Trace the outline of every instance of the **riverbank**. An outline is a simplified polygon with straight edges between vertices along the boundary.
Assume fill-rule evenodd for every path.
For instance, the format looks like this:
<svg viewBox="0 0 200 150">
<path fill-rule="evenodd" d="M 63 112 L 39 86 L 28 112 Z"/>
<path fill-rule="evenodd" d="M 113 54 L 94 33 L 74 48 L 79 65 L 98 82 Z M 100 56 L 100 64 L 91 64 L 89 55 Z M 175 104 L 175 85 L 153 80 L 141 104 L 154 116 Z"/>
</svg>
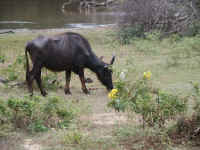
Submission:
<svg viewBox="0 0 200 150">
<path fill-rule="evenodd" d="M 40 32 L 48 33 L 59 32 L 63 32 L 77 30 L 85 30 L 96 29 L 113 28 L 117 26 L 116 24 L 107 24 L 103 25 L 89 24 L 69 24 L 69 27 L 67 28 L 58 28 L 42 29 L 0 29 L 0 35 L 2 34 L 6 34 L 23 33 L 42 33 Z"/>
</svg>

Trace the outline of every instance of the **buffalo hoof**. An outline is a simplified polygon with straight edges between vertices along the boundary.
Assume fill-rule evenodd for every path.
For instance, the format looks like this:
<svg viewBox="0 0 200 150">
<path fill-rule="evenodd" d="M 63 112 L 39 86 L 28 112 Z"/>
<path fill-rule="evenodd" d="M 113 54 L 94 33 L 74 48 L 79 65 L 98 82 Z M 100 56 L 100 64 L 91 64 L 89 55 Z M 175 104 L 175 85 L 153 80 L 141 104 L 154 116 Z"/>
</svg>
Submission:
<svg viewBox="0 0 200 150">
<path fill-rule="evenodd" d="M 30 97 L 34 96 L 33 95 L 33 93 L 30 93 Z"/>
<path fill-rule="evenodd" d="M 48 92 L 44 91 L 40 93 L 44 96 L 48 95 L 47 94 L 47 93 Z"/>
<path fill-rule="evenodd" d="M 68 90 L 64 90 L 65 94 L 67 95 L 71 95 L 71 93 L 69 89 Z"/>
<path fill-rule="evenodd" d="M 91 93 L 87 90 L 89 89 L 82 89 L 85 94 L 89 94 Z"/>
</svg>

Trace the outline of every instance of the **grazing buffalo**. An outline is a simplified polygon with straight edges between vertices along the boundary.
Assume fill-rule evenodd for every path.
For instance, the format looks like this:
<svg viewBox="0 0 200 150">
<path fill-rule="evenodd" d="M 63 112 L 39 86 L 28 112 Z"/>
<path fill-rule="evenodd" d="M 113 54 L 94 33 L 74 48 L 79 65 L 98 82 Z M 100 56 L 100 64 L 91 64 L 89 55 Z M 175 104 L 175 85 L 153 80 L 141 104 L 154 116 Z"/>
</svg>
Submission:
<svg viewBox="0 0 200 150">
<path fill-rule="evenodd" d="M 113 64 L 115 57 L 113 56 L 109 64 L 104 62 L 94 54 L 88 41 L 84 37 L 79 34 L 70 32 L 64 33 L 48 37 L 44 36 L 40 36 L 33 40 L 27 43 L 25 50 L 26 62 L 27 63 L 26 68 L 26 80 L 28 85 L 29 91 L 33 96 L 33 92 L 32 83 L 35 78 L 42 95 L 44 96 L 48 93 L 43 89 L 41 82 L 41 71 L 42 67 L 46 67 L 46 68 L 55 72 L 65 71 L 66 77 L 66 84 L 64 90 L 66 94 L 71 94 L 70 89 L 70 85 L 71 71 L 79 75 L 80 80 L 82 85 L 82 89 L 85 94 L 89 93 L 88 89 L 86 88 L 84 74 L 84 68 L 88 68 L 95 73 L 96 73 L 97 77 L 104 86 L 109 90 L 113 89 L 112 76 L 112 71 L 109 66 Z M 29 65 L 28 52 L 33 63 L 33 67 L 31 71 L 29 71 Z"/>
</svg>

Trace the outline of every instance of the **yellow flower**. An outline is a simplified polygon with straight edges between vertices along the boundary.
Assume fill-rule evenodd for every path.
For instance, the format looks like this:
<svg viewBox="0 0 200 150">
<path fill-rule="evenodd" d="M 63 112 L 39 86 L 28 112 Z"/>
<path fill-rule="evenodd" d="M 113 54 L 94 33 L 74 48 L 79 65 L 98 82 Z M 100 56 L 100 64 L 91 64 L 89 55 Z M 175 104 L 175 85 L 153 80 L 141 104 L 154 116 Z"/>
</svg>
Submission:
<svg viewBox="0 0 200 150">
<path fill-rule="evenodd" d="M 109 98 L 112 99 L 112 94 L 111 91 L 108 95 Z"/>
<path fill-rule="evenodd" d="M 146 79 L 150 79 L 152 74 L 150 71 L 146 71 L 148 72 L 144 72 L 144 78 Z"/>
<path fill-rule="evenodd" d="M 111 99 L 115 99 L 117 96 L 118 90 L 117 89 L 113 89 L 108 95 L 109 98 Z"/>
<path fill-rule="evenodd" d="M 114 94 L 115 94 L 119 91 L 116 89 L 112 89 L 111 93 L 112 92 Z"/>
</svg>

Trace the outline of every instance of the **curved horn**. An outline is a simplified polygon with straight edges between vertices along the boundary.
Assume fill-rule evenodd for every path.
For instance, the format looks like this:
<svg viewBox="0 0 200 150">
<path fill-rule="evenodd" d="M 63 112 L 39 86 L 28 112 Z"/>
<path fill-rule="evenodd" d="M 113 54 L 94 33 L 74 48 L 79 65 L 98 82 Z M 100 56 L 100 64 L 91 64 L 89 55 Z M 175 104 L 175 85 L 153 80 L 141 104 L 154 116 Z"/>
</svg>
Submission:
<svg viewBox="0 0 200 150">
<path fill-rule="evenodd" d="M 111 60 L 110 65 L 112 65 L 114 63 L 115 59 L 115 55 L 114 55 Z"/>
</svg>

